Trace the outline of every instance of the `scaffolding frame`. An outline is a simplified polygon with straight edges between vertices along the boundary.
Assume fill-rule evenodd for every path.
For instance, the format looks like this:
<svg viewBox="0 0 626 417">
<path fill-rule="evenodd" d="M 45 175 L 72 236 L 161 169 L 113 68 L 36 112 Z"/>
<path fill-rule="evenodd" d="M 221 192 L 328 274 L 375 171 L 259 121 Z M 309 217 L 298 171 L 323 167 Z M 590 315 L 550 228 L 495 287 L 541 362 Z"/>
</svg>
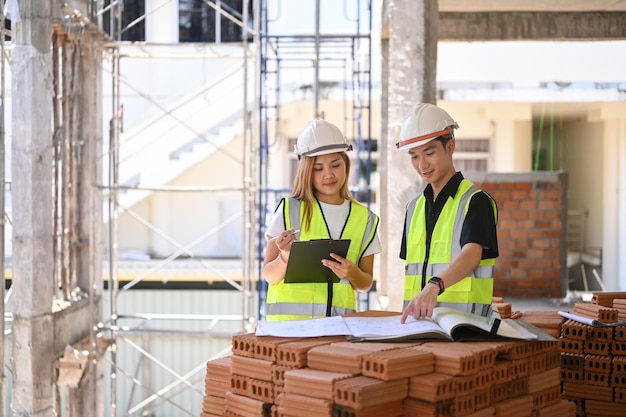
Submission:
<svg viewBox="0 0 626 417">
<path fill-rule="evenodd" d="M 324 83 L 320 78 L 320 70 L 337 65 L 350 73 L 348 79 L 344 78 L 340 85 L 343 92 L 343 102 L 351 102 L 351 108 L 344 116 L 344 134 L 350 126 L 356 151 L 356 187 L 351 187 L 352 192 L 370 208 L 372 201 L 372 186 L 371 182 L 373 143 L 371 121 L 372 81 L 371 76 L 372 32 L 372 17 L 371 2 L 359 0 L 355 2 L 356 16 L 351 19 L 348 15 L 347 4 L 344 0 L 344 17 L 354 23 L 354 32 L 345 34 L 321 33 L 320 26 L 321 7 L 320 0 L 315 0 L 315 32 L 308 34 L 271 34 L 269 29 L 272 20 L 265 0 L 260 8 L 259 53 L 259 97 L 258 101 L 259 117 L 259 192 L 257 204 L 258 212 L 257 246 L 256 251 L 258 276 L 261 277 L 265 248 L 265 232 L 267 214 L 273 212 L 278 201 L 289 193 L 290 189 L 272 187 L 269 183 L 269 161 L 272 144 L 281 141 L 281 127 L 282 85 L 281 77 L 284 72 L 298 68 L 313 69 L 312 91 L 313 111 L 310 118 L 325 118 L 319 106 L 321 93 Z M 263 315 L 268 283 L 259 279 L 258 293 L 259 315 Z M 369 305 L 369 294 L 358 293 L 359 310 L 367 310 Z M 368 4 L 369 11 L 366 19 L 361 14 L 363 4 Z M 346 98 L 346 91 L 352 96 Z M 362 21 L 366 20 L 364 30 Z"/>
</svg>

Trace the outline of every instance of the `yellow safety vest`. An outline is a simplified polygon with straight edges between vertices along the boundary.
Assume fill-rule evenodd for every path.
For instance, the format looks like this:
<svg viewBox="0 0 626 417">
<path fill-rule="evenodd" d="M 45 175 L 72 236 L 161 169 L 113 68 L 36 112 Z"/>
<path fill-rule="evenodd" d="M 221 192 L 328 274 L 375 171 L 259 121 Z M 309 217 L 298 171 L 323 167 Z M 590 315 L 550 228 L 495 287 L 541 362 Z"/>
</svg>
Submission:
<svg viewBox="0 0 626 417">
<path fill-rule="evenodd" d="M 328 283 L 299 283 L 287 284 L 282 281 L 269 286 L 266 301 L 266 320 L 271 321 L 305 319 L 326 316 L 329 296 Z M 379 218 L 362 204 L 355 202 L 351 202 L 350 211 L 341 235 L 341 239 L 350 239 L 351 241 L 346 258 L 357 265 L 375 236 Z M 294 198 L 283 199 L 283 213 L 286 229 L 294 228 L 301 230 L 299 239 L 303 241 L 315 239 L 329 239 L 330 235 L 319 202 L 314 201 L 310 230 L 303 230 L 300 226 L 305 204 Z M 333 284 L 332 293 L 332 302 L 330 308 L 330 315 L 339 315 L 356 312 L 356 292 L 349 280 L 343 279 L 338 283 Z"/>
<path fill-rule="evenodd" d="M 407 207 L 406 236 L 406 258 L 404 288 L 404 307 L 423 289 L 422 282 L 427 282 L 431 277 L 439 275 L 461 251 L 460 240 L 463 223 L 472 196 L 480 190 L 468 180 L 463 179 L 454 197 L 447 200 L 434 228 L 431 239 L 429 255 L 426 251 L 426 239 L 425 198 L 423 194 L 409 203 Z M 486 315 L 490 312 L 493 294 L 493 278 L 495 259 L 483 259 L 473 273 L 455 284 L 446 288 L 444 293 L 437 297 L 437 306 L 448 306 L 481 315 Z M 490 198 L 494 211 L 494 216 L 497 222 L 497 208 L 495 202 Z M 428 258 L 425 273 L 423 268 L 428 254 Z M 423 272 L 427 279 L 421 280 Z"/>
</svg>

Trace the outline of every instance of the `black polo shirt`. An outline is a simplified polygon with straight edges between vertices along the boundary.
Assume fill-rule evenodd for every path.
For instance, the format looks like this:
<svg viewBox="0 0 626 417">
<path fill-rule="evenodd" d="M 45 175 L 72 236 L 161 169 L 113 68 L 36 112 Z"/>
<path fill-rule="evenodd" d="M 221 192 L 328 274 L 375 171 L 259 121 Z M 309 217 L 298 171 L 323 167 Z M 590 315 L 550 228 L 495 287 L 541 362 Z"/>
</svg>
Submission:
<svg viewBox="0 0 626 417">
<path fill-rule="evenodd" d="M 497 258 L 499 254 L 497 241 L 496 224 L 494 217 L 493 207 L 486 192 L 482 191 L 472 196 L 463 225 L 460 240 L 461 247 L 468 243 L 479 243 L 483 248 L 482 259 L 488 259 Z M 425 209 L 427 246 L 429 245 L 436 222 L 448 198 L 454 197 L 463 178 L 462 172 L 457 172 L 447 183 L 434 202 L 432 185 L 428 184 L 423 193 L 426 200 Z M 406 259 L 406 228 L 407 214 L 405 220 L 400 252 L 400 259 Z"/>
</svg>

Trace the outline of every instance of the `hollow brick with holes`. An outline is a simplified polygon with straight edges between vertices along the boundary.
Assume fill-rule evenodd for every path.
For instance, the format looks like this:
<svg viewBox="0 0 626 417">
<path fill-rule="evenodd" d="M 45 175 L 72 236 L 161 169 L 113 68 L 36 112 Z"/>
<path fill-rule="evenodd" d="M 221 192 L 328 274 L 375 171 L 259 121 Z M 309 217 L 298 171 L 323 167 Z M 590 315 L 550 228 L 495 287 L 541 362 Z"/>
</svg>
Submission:
<svg viewBox="0 0 626 417">
<path fill-rule="evenodd" d="M 362 367 L 362 374 L 368 376 L 374 377 L 382 380 L 387 381 L 431 373 L 434 371 L 434 356 L 432 352 L 424 351 L 417 347 L 413 348 L 408 348 L 376 352 L 364 356 Z"/>
<path fill-rule="evenodd" d="M 400 379 L 389 381 L 383 381 L 373 378 L 365 376 L 356 376 L 356 377 L 339 380 L 335 384 L 335 392 L 334 399 L 337 404 L 355 408 L 371 406 L 395 400 L 401 400 L 407 397 L 408 393 L 408 378 Z"/>
<path fill-rule="evenodd" d="M 408 396 L 414 398 L 423 400 L 434 403 L 453 398 L 456 394 L 456 381 L 455 377 L 449 375 L 438 373 L 432 373 L 424 375 L 416 376 L 409 378 L 409 387 Z"/>
<path fill-rule="evenodd" d="M 618 341 L 612 341 L 610 345 L 610 350 L 613 355 L 618 356 L 626 356 L 626 342 Z"/>
<path fill-rule="evenodd" d="M 613 340 L 614 328 L 609 326 L 603 327 L 605 326 L 590 326 L 589 331 L 588 329 L 587 335 L 588 339 L 591 339 L 605 342 L 609 342 Z"/>
<path fill-rule="evenodd" d="M 234 393 L 240 395 L 249 396 L 249 379 L 251 378 L 242 375 L 232 374 L 231 377 L 230 390 Z"/>
<path fill-rule="evenodd" d="M 585 355 L 582 354 L 570 353 L 565 352 L 561 354 L 561 367 L 564 368 L 578 370 L 583 370 L 585 363 Z"/>
<path fill-rule="evenodd" d="M 612 342 L 593 340 L 587 340 L 584 344 L 584 353 L 588 354 L 603 355 L 610 355 L 611 351 Z"/>
<path fill-rule="evenodd" d="M 292 338 L 278 337 L 268 336 L 258 337 L 258 338 L 254 340 L 253 349 L 254 354 L 253 356 L 254 358 L 266 360 L 272 362 L 276 362 L 276 353 L 278 345 L 289 342 L 293 342 L 295 340 Z"/>
<path fill-rule="evenodd" d="M 593 372 L 606 373 L 610 373 L 612 368 L 611 364 L 612 360 L 611 356 L 605 355 L 585 355 L 585 371 Z"/>
<path fill-rule="evenodd" d="M 250 357 L 254 357 L 254 343 L 257 339 L 257 336 L 253 333 L 245 333 L 247 334 L 236 335 L 231 338 L 231 350 L 234 355 L 241 356 Z"/>
<path fill-rule="evenodd" d="M 612 367 L 612 371 L 613 375 L 626 374 L 626 356 L 613 356 L 611 357 Z"/>
<path fill-rule="evenodd" d="M 614 390 L 614 394 L 615 402 L 618 403 L 626 403 L 626 387 L 615 387 Z"/>
<path fill-rule="evenodd" d="M 586 325 L 573 320 L 566 320 L 563 324 L 561 328 L 561 337 L 569 339 L 582 340 L 586 340 L 588 328 L 592 326 Z"/>
<path fill-rule="evenodd" d="M 610 381 L 611 381 L 610 385 L 614 387 L 626 387 L 626 375 L 622 374 L 612 374 L 610 377 Z"/>
<path fill-rule="evenodd" d="M 577 383 L 583 383 L 584 381 L 584 371 L 582 370 L 577 370 L 564 368 L 562 369 L 561 370 L 561 377 L 562 381 L 565 381 Z"/>
<path fill-rule="evenodd" d="M 345 340 L 345 337 L 327 336 L 329 337 L 308 338 L 280 344 L 276 349 L 276 363 L 280 365 L 290 366 L 298 368 L 303 368 L 307 366 L 307 352 L 312 348 L 318 346 L 329 344 L 340 341 Z"/>
<path fill-rule="evenodd" d="M 571 339 L 565 339 L 561 338 L 560 341 L 561 347 L 561 351 L 566 353 L 583 354 L 584 350 L 585 341 L 581 340 Z"/>
</svg>

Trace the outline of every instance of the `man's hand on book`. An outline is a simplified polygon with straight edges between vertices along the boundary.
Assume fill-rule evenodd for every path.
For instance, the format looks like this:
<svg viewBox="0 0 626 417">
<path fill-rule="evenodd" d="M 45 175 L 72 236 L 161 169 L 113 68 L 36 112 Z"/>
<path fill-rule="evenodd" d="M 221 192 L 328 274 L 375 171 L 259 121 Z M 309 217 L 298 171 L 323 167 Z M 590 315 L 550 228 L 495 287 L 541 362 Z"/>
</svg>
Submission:
<svg viewBox="0 0 626 417">
<path fill-rule="evenodd" d="M 405 323 L 406 319 L 410 315 L 417 319 L 427 317 L 431 317 L 437 301 L 437 297 L 439 293 L 439 288 L 434 285 L 426 285 L 418 295 L 412 299 L 404 310 L 401 319 L 401 323 Z"/>
</svg>

